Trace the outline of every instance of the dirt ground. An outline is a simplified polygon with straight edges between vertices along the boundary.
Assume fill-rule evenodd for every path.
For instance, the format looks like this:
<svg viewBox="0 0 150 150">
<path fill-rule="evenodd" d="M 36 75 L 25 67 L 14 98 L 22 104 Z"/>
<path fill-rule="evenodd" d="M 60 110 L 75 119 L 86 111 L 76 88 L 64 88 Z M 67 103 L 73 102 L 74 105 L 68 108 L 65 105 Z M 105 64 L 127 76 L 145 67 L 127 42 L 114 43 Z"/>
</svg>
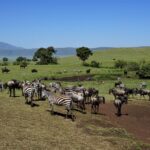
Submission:
<svg viewBox="0 0 150 150">
<path fill-rule="evenodd" d="M 115 126 L 119 127 L 124 128 L 130 133 L 134 135 L 137 139 L 141 140 L 146 143 L 150 143 L 150 105 L 149 105 L 150 103 L 146 103 L 148 104 L 146 105 L 133 104 L 129 102 L 129 104 L 123 106 L 122 111 L 122 116 L 119 117 L 115 116 L 116 111 L 115 108 L 112 103 L 108 103 L 100 107 L 100 113 L 110 121 Z"/>
</svg>

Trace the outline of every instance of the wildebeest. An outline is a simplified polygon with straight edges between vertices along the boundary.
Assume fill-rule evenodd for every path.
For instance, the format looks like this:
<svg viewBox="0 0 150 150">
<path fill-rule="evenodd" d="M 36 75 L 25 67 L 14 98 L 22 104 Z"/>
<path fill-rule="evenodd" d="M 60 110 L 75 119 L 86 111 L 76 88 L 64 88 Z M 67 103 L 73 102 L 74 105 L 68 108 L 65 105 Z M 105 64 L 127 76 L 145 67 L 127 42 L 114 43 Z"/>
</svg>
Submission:
<svg viewBox="0 0 150 150">
<path fill-rule="evenodd" d="M 128 99 L 127 95 L 123 95 L 125 96 L 117 96 L 115 100 L 114 99 L 114 104 L 117 110 L 117 116 L 121 116 L 121 110 L 122 106 L 124 103 L 127 104 Z"/>
<path fill-rule="evenodd" d="M 111 88 L 110 90 L 109 88 L 109 94 L 111 94 L 112 93 L 115 99 L 117 96 L 124 96 L 126 93 L 127 92 L 122 89 L 115 88 Z"/>
<path fill-rule="evenodd" d="M 101 96 L 96 96 L 98 95 L 91 97 L 91 113 L 98 113 L 99 111 L 99 105 L 102 104 L 100 103 L 105 104 L 105 97 Z"/>
<path fill-rule="evenodd" d="M 17 96 L 15 95 L 15 91 L 16 89 L 20 89 L 21 87 L 21 82 L 17 80 L 13 79 L 14 80 L 8 81 L 8 82 L 4 84 L 4 88 L 7 88 L 8 87 L 9 91 L 9 95 L 11 98 L 12 95 L 12 91 L 13 93 L 13 97 Z"/>
<path fill-rule="evenodd" d="M 82 112 L 84 112 L 86 108 L 85 107 L 85 97 L 83 91 L 79 92 L 73 92 L 75 91 L 69 93 L 68 91 L 67 95 L 72 98 L 73 102 L 75 102 L 76 103 L 78 108 L 81 108 Z"/>
<path fill-rule="evenodd" d="M 142 95 L 145 99 L 145 96 L 146 94 L 149 98 L 150 101 L 150 90 L 144 89 L 136 89 L 136 94 L 140 94 L 141 97 Z"/>
<path fill-rule="evenodd" d="M 90 103 L 92 95 L 93 96 L 98 96 L 99 92 L 97 89 L 93 88 L 87 88 L 89 89 L 84 89 L 85 96 L 86 100 L 86 103 Z"/>
</svg>

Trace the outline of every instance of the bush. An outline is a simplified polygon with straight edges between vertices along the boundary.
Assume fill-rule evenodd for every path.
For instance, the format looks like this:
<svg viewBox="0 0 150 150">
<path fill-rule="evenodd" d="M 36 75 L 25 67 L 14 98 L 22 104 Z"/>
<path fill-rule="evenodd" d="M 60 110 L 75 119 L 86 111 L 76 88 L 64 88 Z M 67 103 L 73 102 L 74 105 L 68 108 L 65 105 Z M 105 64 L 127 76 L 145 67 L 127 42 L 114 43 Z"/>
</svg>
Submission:
<svg viewBox="0 0 150 150">
<path fill-rule="evenodd" d="M 100 63 L 95 61 L 91 61 L 90 67 L 91 66 L 92 67 L 99 68 L 100 67 Z"/>
<path fill-rule="evenodd" d="M 142 79 L 145 78 L 150 79 L 150 63 L 146 64 L 144 64 L 137 73 L 137 75 L 140 76 L 138 77 Z"/>
<path fill-rule="evenodd" d="M 37 73 L 38 72 L 37 69 L 32 69 L 31 72 L 33 73 Z"/>
<path fill-rule="evenodd" d="M 13 65 L 19 65 L 21 63 L 16 61 L 15 61 L 14 60 Z"/>
<path fill-rule="evenodd" d="M 28 64 L 26 61 L 24 61 L 20 63 L 20 68 L 26 68 Z"/>
<path fill-rule="evenodd" d="M 127 65 L 127 70 L 130 71 L 138 71 L 140 67 L 138 63 L 136 62 L 129 62 Z"/>
<path fill-rule="evenodd" d="M 87 63 L 88 62 L 83 62 L 83 66 L 89 67 L 91 65 Z"/>
<path fill-rule="evenodd" d="M 1 66 L 8 66 L 8 62 L 4 61 L 5 62 L 1 63 Z"/>
<path fill-rule="evenodd" d="M 121 69 L 126 67 L 127 66 L 127 62 L 123 60 L 119 60 L 115 61 L 114 67 L 117 68 L 121 68 Z"/>
<path fill-rule="evenodd" d="M 91 69 L 87 69 L 86 72 L 88 75 L 91 71 Z"/>
</svg>

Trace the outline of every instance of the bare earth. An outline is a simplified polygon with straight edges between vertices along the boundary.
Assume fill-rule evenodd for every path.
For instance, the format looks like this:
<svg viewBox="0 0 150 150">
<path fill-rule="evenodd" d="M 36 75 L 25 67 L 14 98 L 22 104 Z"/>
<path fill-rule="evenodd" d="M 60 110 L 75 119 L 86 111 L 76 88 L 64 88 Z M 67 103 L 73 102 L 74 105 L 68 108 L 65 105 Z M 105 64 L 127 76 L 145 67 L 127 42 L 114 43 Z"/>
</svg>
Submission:
<svg viewBox="0 0 150 150">
<path fill-rule="evenodd" d="M 114 117 L 116 111 L 112 103 L 108 103 L 102 106 L 101 105 L 100 112 L 103 113 L 104 111 L 104 117 L 105 117 L 112 122 L 112 124 L 118 127 L 122 127 L 126 129 L 129 133 L 133 134 L 136 138 L 145 142 L 146 143 L 150 143 L 150 105 L 149 105 L 150 103 L 146 103 L 148 104 L 146 105 L 130 104 L 130 101 L 129 104 L 123 106 L 122 112 L 122 116 L 120 117 Z"/>
</svg>

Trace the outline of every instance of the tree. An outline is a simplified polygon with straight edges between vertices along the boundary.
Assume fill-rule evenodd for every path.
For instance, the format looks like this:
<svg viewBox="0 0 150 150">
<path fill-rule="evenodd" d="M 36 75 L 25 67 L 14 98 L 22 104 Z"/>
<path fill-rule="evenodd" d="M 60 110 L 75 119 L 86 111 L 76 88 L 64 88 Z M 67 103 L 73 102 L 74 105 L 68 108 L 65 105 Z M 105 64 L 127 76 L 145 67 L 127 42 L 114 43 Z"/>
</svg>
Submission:
<svg viewBox="0 0 150 150">
<path fill-rule="evenodd" d="M 57 53 L 56 52 L 56 51 L 53 47 L 49 47 L 47 48 L 40 48 L 34 53 L 33 60 L 39 60 L 38 64 L 45 64 L 56 63 L 56 59 L 54 59 L 53 54 Z"/>
<path fill-rule="evenodd" d="M 25 61 L 28 59 L 25 57 L 20 56 L 16 58 L 16 61 L 20 63 L 20 62 Z"/>
<path fill-rule="evenodd" d="M 7 57 L 3 57 L 3 62 L 7 62 L 8 60 L 8 58 Z"/>
<path fill-rule="evenodd" d="M 80 58 L 83 62 L 84 63 L 89 57 L 89 56 L 93 54 L 91 50 L 89 48 L 85 47 L 81 47 L 76 49 L 76 54 L 78 58 L 79 56 L 79 60 Z"/>
</svg>

